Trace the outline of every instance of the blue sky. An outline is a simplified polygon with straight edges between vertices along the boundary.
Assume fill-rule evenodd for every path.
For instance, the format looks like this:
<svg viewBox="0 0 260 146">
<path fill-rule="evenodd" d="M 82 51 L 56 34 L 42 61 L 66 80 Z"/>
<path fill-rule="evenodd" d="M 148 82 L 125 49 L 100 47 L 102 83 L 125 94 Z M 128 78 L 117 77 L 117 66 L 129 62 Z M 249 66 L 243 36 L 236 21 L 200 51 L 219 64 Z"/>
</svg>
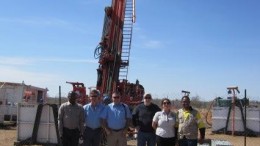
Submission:
<svg viewBox="0 0 260 146">
<path fill-rule="evenodd" d="M 152 93 L 155 98 L 167 97 L 174 99 L 182 97 L 181 90 L 187 90 L 191 92 L 190 96 L 198 96 L 203 100 L 213 100 L 216 96 L 227 97 L 227 86 L 238 86 L 241 92 L 238 97 L 244 97 L 244 90 L 247 89 L 247 95 L 252 99 L 259 100 L 260 82 L 260 18 L 260 0 L 136 0 L 136 21 L 133 34 L 131 54 L 128 78 L 131 83 L 138 79 L 147 92 Z M 49 95 L 57 98 L 59 85 L 64 96 L 73 87 L 65 81 L 82 82 L 88 87 L 95 85 L 97 77 L 96 72 L 98 65 L 98 60 L 94 59 L 94 51 L 101 38 L 105 6 L 111 5 L 111 0 L 1 0 L 0 5 L 0 81 L 21 83 L 23 81 L 27 84 L 49 89 Z"/>
</svg>

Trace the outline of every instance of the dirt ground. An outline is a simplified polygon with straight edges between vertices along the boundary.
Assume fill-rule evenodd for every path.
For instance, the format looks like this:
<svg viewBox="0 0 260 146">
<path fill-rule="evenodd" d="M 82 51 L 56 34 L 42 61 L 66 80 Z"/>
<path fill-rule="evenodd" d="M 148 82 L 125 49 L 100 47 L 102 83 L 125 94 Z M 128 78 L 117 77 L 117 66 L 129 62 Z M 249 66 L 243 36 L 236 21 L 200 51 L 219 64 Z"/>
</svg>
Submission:
<svg viewBox="0 0 260 146">
<path fill-rule="evenodd" d="M 15 141 L 16 141 L 16 127 L 1 127 L 0 130 L 0 146 L 13 146 Z M 244 146 L 244 136 L 236 136 L 220 134 L 212 134 L 210 129 L 207 129 L 206 136 L 207 139 L 219 140 L 223 140 L 231 142 L 232 145 L 235 146 Z M 259 136 L 257 137 L 247 137 L 246 142 L 246 146 L 255 146 L 259 144 L 260 142 L 260 138 Z M 129 140 L 128 142 L 128 146 L 136 146 L 136 141 L 134 140 Z"/>
</svg>

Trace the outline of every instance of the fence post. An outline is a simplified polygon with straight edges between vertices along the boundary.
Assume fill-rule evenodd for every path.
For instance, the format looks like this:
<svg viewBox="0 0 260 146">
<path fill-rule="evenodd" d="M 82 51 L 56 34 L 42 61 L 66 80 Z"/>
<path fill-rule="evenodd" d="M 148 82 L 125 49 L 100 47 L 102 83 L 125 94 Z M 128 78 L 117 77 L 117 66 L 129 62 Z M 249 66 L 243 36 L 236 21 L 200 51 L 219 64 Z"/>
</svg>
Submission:
<svg viewBox="0 0 260 146">
<path fill-rule="evenodd" d="M 247 125 L 246 127 L 247 119 L 247 110 L 246 112 L 247 102 L 246 104 L 247 101 L 246 96 L 247 98 L 246 93 L 246 89 L 245 89 L 244 93 L 245 91 L 244 95 L 245 94 L 244 100 L 245 104 L 244 102 L 244 107 L 245 111 L 244 109 L 245 113 L 245 119 L 244 117 L 245 123 L 244 121 L 245 125 L 244 128 L 245 132 L 244 137 L 244 146 L 246 146 L 246 142 L 247 132 L 247 127 L 246 129 Z"/>
</svg>

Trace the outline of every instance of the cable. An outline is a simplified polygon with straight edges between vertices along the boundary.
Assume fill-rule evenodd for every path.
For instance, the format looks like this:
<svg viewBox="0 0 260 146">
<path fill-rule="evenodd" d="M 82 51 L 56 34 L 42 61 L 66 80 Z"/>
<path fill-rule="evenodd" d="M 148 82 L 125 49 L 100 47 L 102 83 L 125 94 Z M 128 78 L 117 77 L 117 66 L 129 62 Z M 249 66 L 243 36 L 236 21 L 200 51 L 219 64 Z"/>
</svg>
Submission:
<svg viewBox="0 0 260 146">
<path fill-rule="evenodd" d="M 212 126 L 212 123 L 209 123 L 208 118 L 208 114 L 210 111 L 214 103 L 217 99 L 221 99 L 221 97 L 216 97 L 211 103 L 209 107 L 207 112 L 206 113 L 206 117 L 205 115 L 206 121 L 206 123 L 210 126 Z"/>
</svg>

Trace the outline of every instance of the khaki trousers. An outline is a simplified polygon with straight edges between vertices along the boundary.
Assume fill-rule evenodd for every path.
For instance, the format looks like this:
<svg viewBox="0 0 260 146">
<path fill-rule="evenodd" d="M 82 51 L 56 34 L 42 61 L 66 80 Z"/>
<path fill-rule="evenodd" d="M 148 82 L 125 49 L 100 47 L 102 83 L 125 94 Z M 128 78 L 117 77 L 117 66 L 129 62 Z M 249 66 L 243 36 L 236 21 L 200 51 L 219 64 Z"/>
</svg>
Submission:
<svg viewBox="0 0 260 146">
<path fill-rule="evenodd" d="M 113 131 L 108 135 L 107 136 L 107 145 L 110 146 L 127 146 L 127 141 L 126 136 L 123 131 L 123 130 L 119 131 Z"/>
</svg>

